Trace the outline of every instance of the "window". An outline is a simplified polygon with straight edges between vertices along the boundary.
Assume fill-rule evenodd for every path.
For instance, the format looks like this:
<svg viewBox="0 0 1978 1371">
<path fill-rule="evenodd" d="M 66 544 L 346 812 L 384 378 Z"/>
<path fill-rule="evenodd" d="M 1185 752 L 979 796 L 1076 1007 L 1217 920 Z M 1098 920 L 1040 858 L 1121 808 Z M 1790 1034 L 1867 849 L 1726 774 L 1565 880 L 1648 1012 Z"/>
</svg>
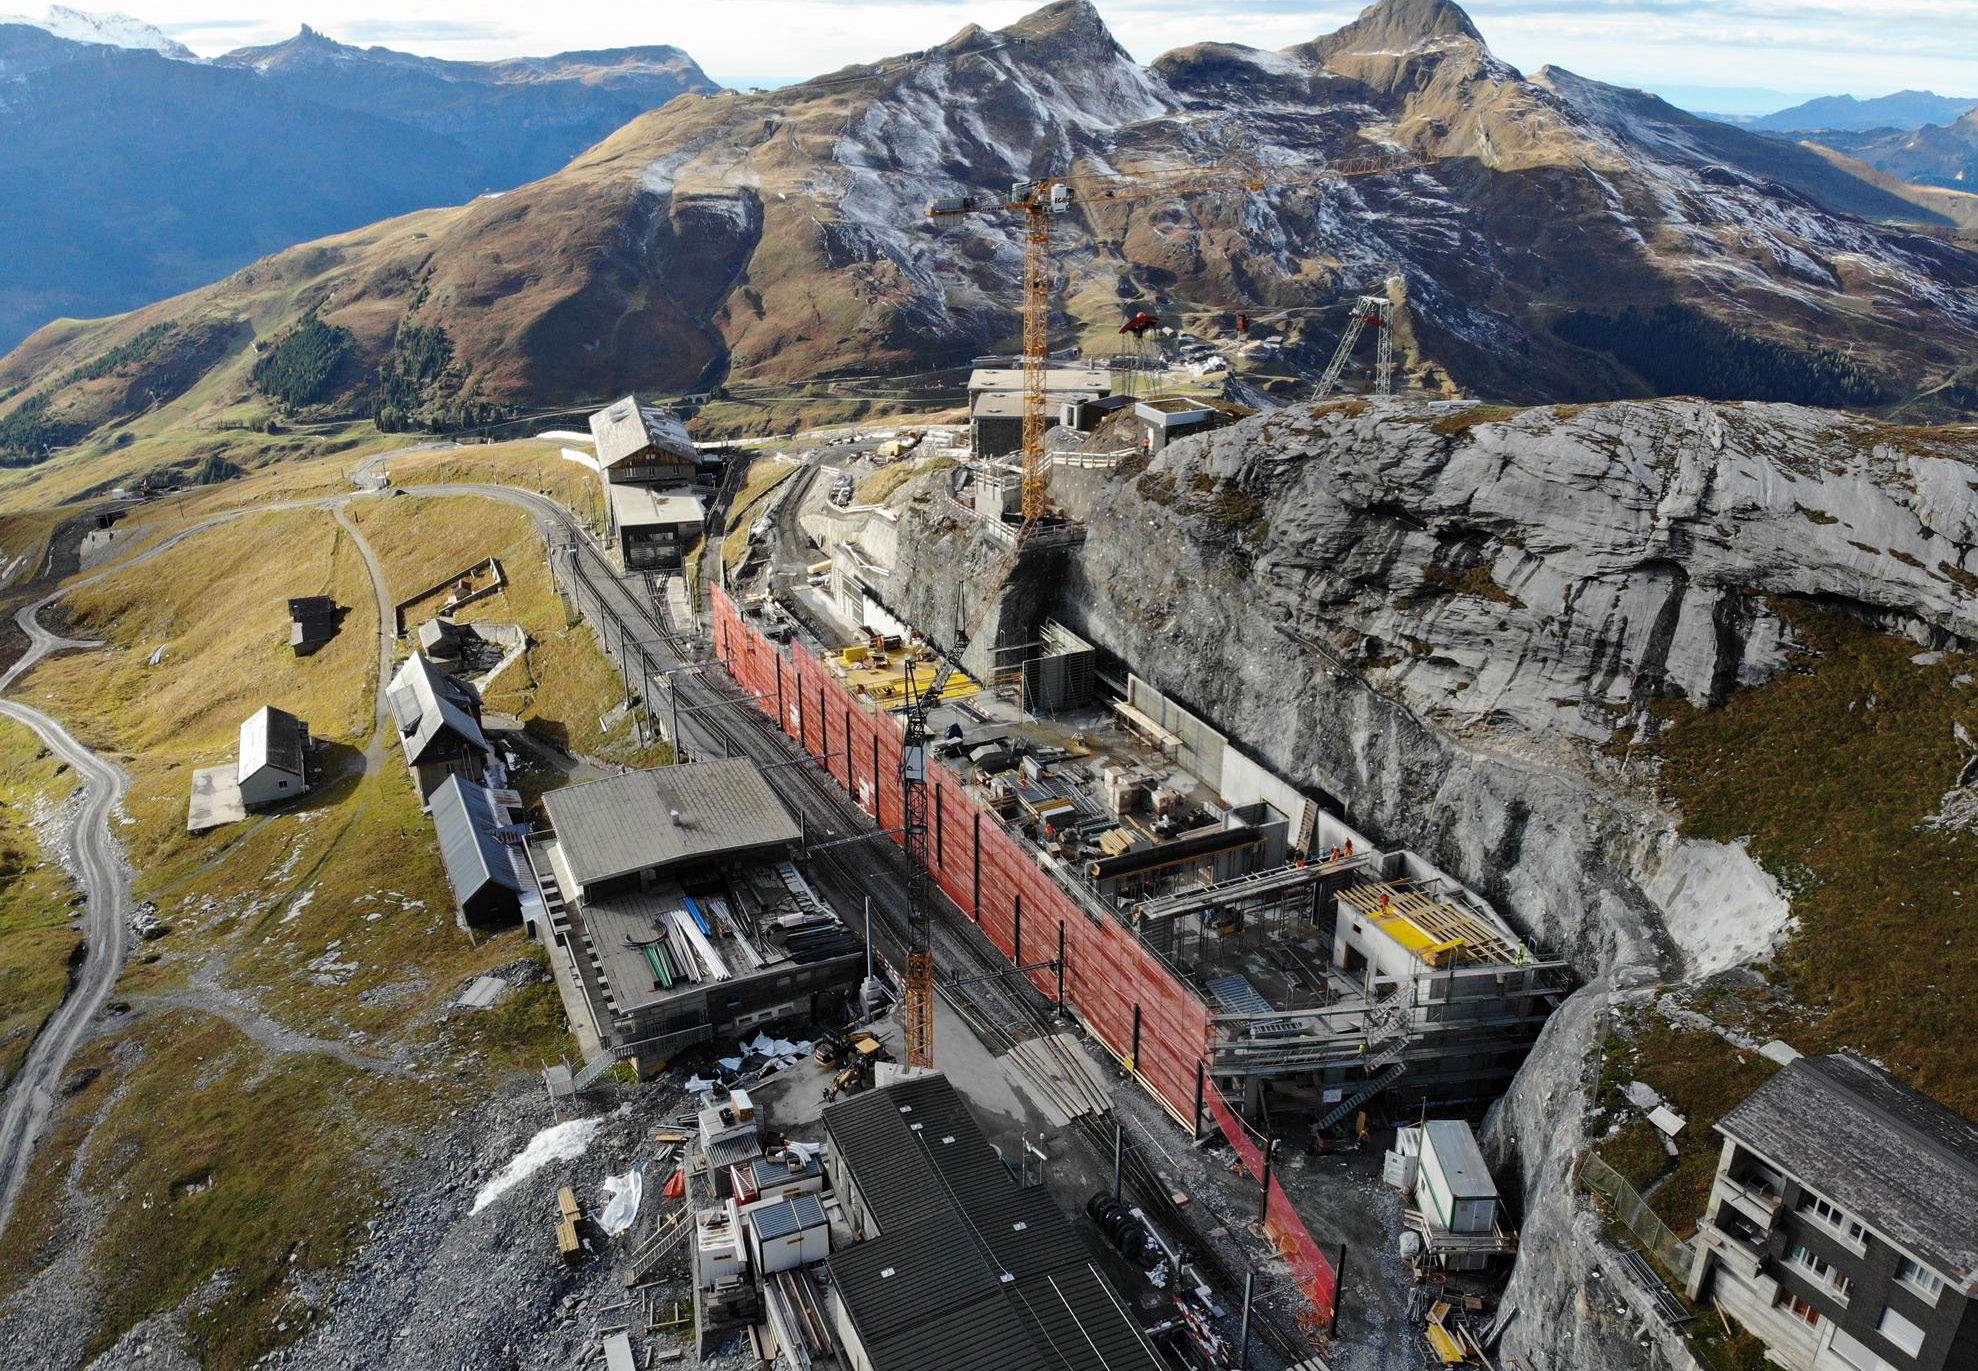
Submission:
<svg viewBox="0 0 1978 1371">
<path fill-rule="evenodd" d="M 1836 1270 L 1830 1262 L 1814 1253 L 1802 1243 L 1794 1243 L 1787 1253 L 1788 1262 L 1797 1266 L 1838 1295 L 1845 1297 L 1849 1284 L 1849 1278 Z"/>
<path fill-rule="evenodd" d="M 1891 1371 L 1889 1364 L 1837 1325 L 1831 1333 L 1830 1349 L 1842 1362 L 1858 1371 Z"/>
<path fill-rule="evenodd" d="M 1865 1233 L 1863 1225 L 1847 1217 L 1839 1208 L 1823 1198 L 1809 1191 L 1802 1194 L 1797 1208 L 1800 1212 L 1816 1219 L 1837 1232 L 1845 1235 L 1850 1241 L 1858 1245 L 1864 1243 Z"/>
<path fill-rule="evenodd" d="M 1927 1268 L 1909 1258 L 1901 1258 L 1896 1277 L 1932 1304 L 1936 1303 L 1944 1288 L 1944 1281 Z"/>
<path fill-rule="evenodd" d="M 1807 1301 L 1783 1288 L 1778 1291 L 1774 1301 L 1775 1307 L 1785 1310 L 1803 1321 L 1810 1326 L 1818 1326 L 1821 1320 L 1821 1313 Z"/>
<path fill-rule="evenodd" d="M 1922 1329 L 1890 1306 L 1884 1309 L 1878 1328 L 1881 1335 L 1894 1345 L 1913 1356 L 1918 1355 L 1922 1349 L 1924 1337 Z"/>
</svg>

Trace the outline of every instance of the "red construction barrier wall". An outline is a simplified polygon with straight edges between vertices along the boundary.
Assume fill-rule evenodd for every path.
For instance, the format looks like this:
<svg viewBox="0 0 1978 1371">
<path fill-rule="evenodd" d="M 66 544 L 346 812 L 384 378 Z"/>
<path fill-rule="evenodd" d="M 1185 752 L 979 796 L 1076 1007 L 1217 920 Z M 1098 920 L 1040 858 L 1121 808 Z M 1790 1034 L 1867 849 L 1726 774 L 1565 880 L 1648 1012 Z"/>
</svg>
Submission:
<svg viewBox="0 0 1978 1371">
<path fill-rule="evenodd" d="M 1314 1311 L 1312 1319 L 1322 1329 L 1332 1322 L 1336 1303 L 1337 1269 L 1316 1242 L 1283 1189 L 1275 1173 L 1270 1180 L 1263 1227 L 1292 1268 Z M 1204 1104 L 1252 1178 L 1261 1178 L 1264 1168 L 1263 1147 L 1212 1083 L 1204 1092 Z"/>
<path fill-rule="evenodd" d="M 1199 1065 L 1205 1058 L 1212 1034 L 1209 1008 L 1116 920 L 1087 913 L 950 771 L 936 765 L 930 772 L 930 846 L 936 880 L 960 911 L 977 921 L 997 948 L 1019 965 L 1056 958 L 1060 928 L 1065 938 L 1065 995 L 1090 1031 L 1184 1121 L 1194 1118 Z M 801 646 L 781 650 L 739 613 L 731 598 L 716 586 L 712 591 L 716 651 L 737 681 L 887 830 L 903 828 L 899 781 L 902 727 L 870 701 L 858 697 Z M 1273 1177 L 1264 1226 L 1299 1277 L 1320 1321 L 1331 1321 L 1337 1274 Z M 1211 1082 L 1202 1099 L 1252 1175 L 1262 1176 L 1261 1149 Z M 1055 994 L 1056 973 L 1046 968 L 1029 974 L 1039 989 Z"/>
</svg>

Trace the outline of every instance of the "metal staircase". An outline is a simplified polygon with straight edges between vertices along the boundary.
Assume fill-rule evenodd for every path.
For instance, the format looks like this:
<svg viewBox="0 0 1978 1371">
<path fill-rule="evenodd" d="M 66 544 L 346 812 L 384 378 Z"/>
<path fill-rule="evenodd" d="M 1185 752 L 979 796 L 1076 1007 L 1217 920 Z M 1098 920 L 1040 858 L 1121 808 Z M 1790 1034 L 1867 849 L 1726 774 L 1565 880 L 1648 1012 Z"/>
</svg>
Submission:
<svg viewBox="0 0 1978 1371">
<path fill-rule="evenodd" d="M 1386 1089 L 1408 1070 L 1405 1061 L 1391 1060 L 1384 1070 L 1364 1082 L 1356 1092 L 1342 1100 L 1316 1122 L 1315 1131 L 1322 1132 L 1350 1114 L 1361 1105 Z M 1405 1042 L 1400 1045 L 1400 1050 L 1405 1051 Z M 1396 1049 L 1388 1050 L 1398 1056 Z"/>
<path fill-rule="evenodd" d="M 1412 1042 L 1408 1011 L 1400 990 L 1397 986 L 1375 1001 L 1367 1013 L 1369 1054 L 1363 1065 L 1368 1076 L 1357 1089 L 1320 1117 L 1315 1131 L 1322 1132 L 1348 1116 L 1363 1104 L 1389 1087 L 1407 1071 L 1405 1056 Z"/>
<path fill-rule="evenodd" d="M 604 1048 L 586 1060 L 574 1075 L 571 1086 L 573 1093 L 583 1091 L 633 1054 L 629 1046 L 613 1046 Z"/>
</svg>

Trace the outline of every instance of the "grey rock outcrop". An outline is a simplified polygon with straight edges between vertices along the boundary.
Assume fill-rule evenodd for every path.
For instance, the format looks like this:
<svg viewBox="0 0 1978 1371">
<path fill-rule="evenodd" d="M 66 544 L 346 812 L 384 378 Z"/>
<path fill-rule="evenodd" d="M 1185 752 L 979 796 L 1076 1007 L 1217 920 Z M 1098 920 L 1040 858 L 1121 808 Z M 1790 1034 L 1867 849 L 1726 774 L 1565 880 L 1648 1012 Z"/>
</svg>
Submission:
<svg viewBox="0 0 1978 1371">
<path fill-rule="evenodd" d="M 1352 401 L 1276 412 L 1168 448 L 1143 471 L 1126 471 L 1095 503 L 1084 548 L 1059 567 L 1026 569 L 1016 593 L 1072 625 L 1168 693 L 1221 724 L 1235 743 L 1299 785 L 1335 798 L 1365 830 L 1422 851 L 1496 902 L 1550 952 L 1572 958 L 1588 982 L 1555 1018 L 1495 1117 L 1490 1143 L 1523 1182 L 1525 1255 L 1508 1296 L 1521 1307 L 1502 1350 L 1546 1367 L 1633 1368 L 1680 1361 L 1590 1274 L 1602 1259 L 1597 1228 L 1574 1191 L 1586 1060 L 1604 1007 L 1633 988 L 1764 959 L 1788 930 L 1790 905 L 1739 845 L 1687 840 L 1626 743 L 1654 700 L 1681 698 L 1701 707 L 1788 668 L 1793 635 L 1776 602 L 1789 598 L 1848 609 L 1933 647 L 1978 641 L 1978 440 L 1787 407 L 1666 401 L 1510 413 Z M 904 612 L 925 623 L 947 622 L 958 576 L 970 592 L 994 585 L 996 557 L 942 499 L 929 493 L 910 503 L 900 539 Z"/>
</svg>

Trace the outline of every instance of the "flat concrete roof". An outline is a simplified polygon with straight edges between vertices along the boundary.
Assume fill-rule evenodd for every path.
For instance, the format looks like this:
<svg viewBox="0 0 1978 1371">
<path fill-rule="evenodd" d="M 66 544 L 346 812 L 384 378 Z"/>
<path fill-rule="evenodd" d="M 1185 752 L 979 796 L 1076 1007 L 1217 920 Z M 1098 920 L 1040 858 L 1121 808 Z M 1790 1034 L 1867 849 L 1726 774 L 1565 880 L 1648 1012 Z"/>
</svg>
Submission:
<svg viewBox="0 0 1978 1371">
<path fill-rule="evenodd" d="M 240 790 L 236 765 L 229 764 L 198 769 L 193 773 L 188 818 L 188 831 L 200 833 L 225 824 L 245 820 L 246 813 Z"/>
<path fill-rule="evenodd" d="M 616 526 L 634 528 L 655 525 L 673 526 L 704 523 L 705 511 L 702 499 L 685 488 L 653 488 L 634 484 L 611 483 L 609 487 L 613 521 Z"/>
<path fill-rule="evenodd" d="M 1053 365 L 1046 370 L 1046 388 L 1049 393 L 1061 396 L 1070 392 L 1089 392 L 1096 396 L 1110 392 L 1112 375 L 1109 367 L 1081 365 Z M 1021 393 L 1024 386 L 1024 370 L 1019 367 L 1007 368 L 978 368 L 971 373 L 969 387 L 970 393 L 1004 391 Z"/>
</svg>

